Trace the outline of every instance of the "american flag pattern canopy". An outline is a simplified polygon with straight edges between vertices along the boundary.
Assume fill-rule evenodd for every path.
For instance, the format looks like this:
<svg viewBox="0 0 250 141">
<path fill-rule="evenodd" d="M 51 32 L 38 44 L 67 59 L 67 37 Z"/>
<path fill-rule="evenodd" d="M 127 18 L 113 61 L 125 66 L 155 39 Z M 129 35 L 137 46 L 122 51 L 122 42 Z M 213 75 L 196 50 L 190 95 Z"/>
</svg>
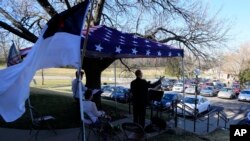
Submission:
<svg viewBox="0 0 250 141">
<path fill-rule="evenodd" d="M 100 26 L 95 26 L 90 28 L 89 33 L 86 52 L 85 55 L 88 57 L 99 57 L 122 58 L 148 58 L 171 57 L 183 57 L 184 53 L 183 49 L 179 49 L 171 47 L 171 46 L 140 37 L 129 33 L 125 33 L 112 28 L 108 27 L 104 25 L 98 25 Z M 83 40 L 86 36 L 86 30 L 83 30 Z"/>
</svg>

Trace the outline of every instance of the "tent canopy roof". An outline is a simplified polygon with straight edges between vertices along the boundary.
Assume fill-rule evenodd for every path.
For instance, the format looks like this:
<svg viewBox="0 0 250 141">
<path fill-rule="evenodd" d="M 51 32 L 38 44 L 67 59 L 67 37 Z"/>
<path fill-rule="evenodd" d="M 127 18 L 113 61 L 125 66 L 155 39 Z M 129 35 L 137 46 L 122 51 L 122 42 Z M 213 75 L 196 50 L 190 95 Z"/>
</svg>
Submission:
<svg viewBox="0 0 250 141">
<path fill-rule="evenodd" d="M 90 28 L 89 32 L 86 56 L 89 57 L 96 57 L 101 58 L 99 57 L 118 58 L 148 58 L 179 57 L 183 57 L 184 53 L 183 49 L 179 49 L 157 42 L 134 35 L 129 33 L 125 33 L 112 28 L 108 27 L 104 25 L 98 25 L 100 26 L 95 26 Z M 83 33 L 83 39 L 85 38 L 86 34 L 86 30 L 84 30 Z"/>
</svg>

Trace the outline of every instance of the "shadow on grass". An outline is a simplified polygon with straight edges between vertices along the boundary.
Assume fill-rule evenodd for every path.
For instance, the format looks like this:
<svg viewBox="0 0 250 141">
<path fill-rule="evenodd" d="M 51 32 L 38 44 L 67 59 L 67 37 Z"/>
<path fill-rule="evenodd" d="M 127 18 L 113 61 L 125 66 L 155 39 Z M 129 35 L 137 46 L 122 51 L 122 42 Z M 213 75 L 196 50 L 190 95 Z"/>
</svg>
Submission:
<svg viewBox="0 0 250 141">
<path fill-rule="evenodd" d="M 63 93 L 53 91 L 34 88 L 31 89 L 30 97 L 31 105 L 34 107 L 44 115 L 51 115 L 55 117 L 56 119 L 54 122 L 55 128 L 60 129 L 71 128 L 75 128 L 80 126 L 80 115 L 78 109 L 79 109 L 77 104 L 71 95 Z M 30 112 L 28 108 L 27 107 L 25 112 L 20 118 L 13 122 L 7 123 L 1 118 L 0 119 L 0 127 L 8 128 L 25 129 L 30 129 L 30 127 L 32 123 L 31 122 Z M 112 118 L 112 120 L 117 120 L 126 117 L 124 116 L 125 110 L 123 113 L 120 109 L 118 113 L 113 106 L 109 105 L 102 104 L 102 109 L 106 111 Z M 28 104 L 26 101 L 26 108 Z"/>
</svg>

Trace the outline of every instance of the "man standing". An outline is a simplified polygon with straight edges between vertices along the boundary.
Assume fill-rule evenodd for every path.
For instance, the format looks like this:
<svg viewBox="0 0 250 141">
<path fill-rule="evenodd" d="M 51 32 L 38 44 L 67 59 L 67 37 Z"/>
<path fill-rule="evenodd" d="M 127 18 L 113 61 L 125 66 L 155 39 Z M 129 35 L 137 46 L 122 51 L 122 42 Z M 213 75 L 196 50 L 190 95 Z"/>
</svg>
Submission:
<svg viewBox="0 0 250 141">
<path fill-rule="evenodd" d="M 81 84 L 83 95 L 84 97 L 84 94 L 87 89 L 88 88 L 83 85 L 83 84 L 79 79 L 79 75 L 80 73 L 81 79 L 81 81 L 83 76 L 84 74 L 83 70 L 82 72 L 81 70 L 78 74 L 78 71 L 76 71 L 75 74 L 76 78 L 72 81 L 72 87 L 73 97 L 77 102 L 78 104 L 79 100 L 79 93 L 78 90 L 79 90 L 78 86 L 80 82 Z"/>
<path fill-rule="evenodd" d="M 141 70 L 137 70 L 135 71 L 136 79 L 132 81 L 130 85 L 130 89 L 132 94 L 133 114 L 133 120 L 135 123 L 139 123 L 143 128 L 145 126 L 146 104 L 147 106 L 148 100 L 148 88 L 153 88 L 161 84 L 161 78 L 156 82 L 154 84 L 150 84 L 150 82 L 148 82 L 144 79 L 142 79 L 143 74 L 142 74 Z"/>
</svg>

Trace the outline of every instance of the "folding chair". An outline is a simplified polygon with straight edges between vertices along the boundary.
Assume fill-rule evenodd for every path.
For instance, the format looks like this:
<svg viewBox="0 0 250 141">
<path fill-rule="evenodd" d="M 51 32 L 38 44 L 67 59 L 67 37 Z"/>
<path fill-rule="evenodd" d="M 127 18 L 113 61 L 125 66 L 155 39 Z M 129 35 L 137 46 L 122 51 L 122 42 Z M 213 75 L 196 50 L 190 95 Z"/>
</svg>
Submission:
<svg viewBox="0 0 250 141">
<path fill-rule="evenodd" d="M 89 140 L 91 132 L 96 136 L 98 137 L 98 141 L 99 140 L 101 129 L 99 127 L 95 126 L 94 122 L 92 121 L 88 114 L 84 112 L 84 121 L 83 121 L 85 126 L 87 127 L 89 131 L 88 132 L 87 141 Z M 82 134 L 82 128 L 80 128 L 79 134 L 78 136 L 78 140 Z"/>
<path fill-rule="evenodd" d="M 124 135 L 124 140 L 129 141 L 145 141 L 147 140 L 147 136 L 142 126 L 136 123 L 130 122 L 125 122 L 120 126 L 122 126 L 122 130 Z"/>
<path fill-rule="evenodd" d="M 31 117 L 32 123 L 30 131 L 30 135 L 34 129 L 35 131 L 36 129 L 35 138 L 36 140 L 38 135 L 41 129 L 47 129 L 51 131 L 55 134 L 57 134 L 54 128 L 54 127 L 51 122 L 55 120 L 56 118 L 50 115 L 45 115 L 41 114 L 38 110 L 33 107 L 34 106 L 29 105 Z"/>
<path fill-rule="evenodd" d="M 105 137 L 107 137 L 108 140 L 116 140 L 114 141 L 120 140 L 118 136 L 116 136 L 116 135 L 111 124 L 110 124 L 108 120 L 103 118 L 104 119 L 98 119 L 102 121 L 101 122 L 100 125 L 98 125 L 94 124 L 94 123 L 91 119 L 87 113 L 84 113 L 84 123 L 89 130 L 88 132 L 87 141 L 90 139 L 91 132 L 93 133 L 96 138 L 97 136 L 97 140 L 99 140 Z M 80 136 L 82 132 L 81 133 L 81 129 L 78 137 L 78 140 Z"/>
</svg>

